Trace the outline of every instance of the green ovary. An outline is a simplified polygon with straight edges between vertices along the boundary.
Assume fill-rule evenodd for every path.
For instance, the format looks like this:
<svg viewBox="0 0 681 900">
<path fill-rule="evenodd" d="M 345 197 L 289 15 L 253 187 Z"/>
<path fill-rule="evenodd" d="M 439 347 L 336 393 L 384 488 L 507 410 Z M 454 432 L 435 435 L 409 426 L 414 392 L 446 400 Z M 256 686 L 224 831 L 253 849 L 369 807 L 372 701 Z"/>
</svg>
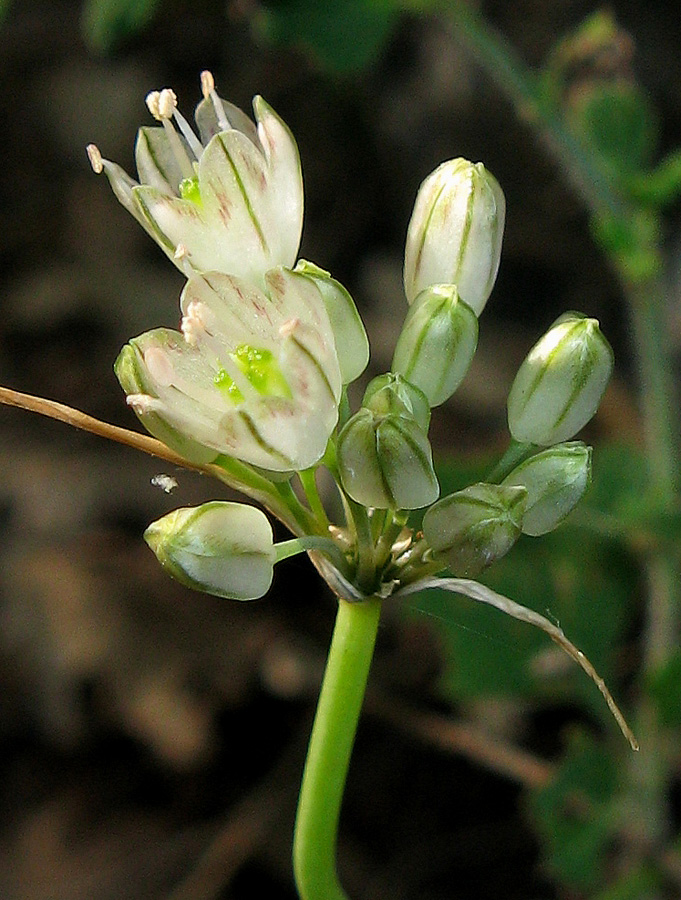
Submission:
<svg viewBox="0 0 681 900">
<path fill-rule="evenodd" d="M 263 396 L 272 396 L 290 399 L 292 394 L 277 361 L 272 352 L 266 349 L 255 348 L 247 344 L 242 344 L 229 354 L 231 359 L 238 367 L 250 384 Z M 214 380 L 215 385 L 224 392 L 231 401 L 236 405 L 244 401 L 243 394 L 226 370 L 222 366 L 215 375 Z"/>
<path fill-rule="evenodd" d="M 196 176 L 192 176 L 181 181 L 179 185 L 179 192 L 182 199 L 187 200 L 198 206 L 202 206 L 202 200 L 200 192 L 198 177 Z"/>
</svg>

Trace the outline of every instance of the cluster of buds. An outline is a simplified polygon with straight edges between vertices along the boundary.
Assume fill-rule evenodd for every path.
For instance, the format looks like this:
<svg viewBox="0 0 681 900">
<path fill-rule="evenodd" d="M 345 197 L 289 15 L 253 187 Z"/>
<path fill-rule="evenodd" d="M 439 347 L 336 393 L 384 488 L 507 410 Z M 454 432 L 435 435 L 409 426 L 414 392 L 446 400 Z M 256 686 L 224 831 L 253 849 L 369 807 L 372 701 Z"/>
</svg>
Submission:
<svg viewBox="0 0 681 900">
<path fill-rule="evenodd" d="M 308 551 L 338 594 L 350 599 L 393 594 L 446 569 L 456 576 L 471 577 L 507 552 L 521 534 L 540 535 L 556 527 L 576 505 L 589 483 L 591 451 L 571 438 L 595 413 L 612 370 L 612 353 L 595 320 L 573 313 L 561 317 L 532 349 L 518 371 L 507 401 L 511 451 L 490 479 L 441 499 L 428 433 L 432 408 L 448 401 L 466 376 L 478 343 L 478 321 L 493 288 L 499 265 L 505 213 L 504 194 L 483 164 L 457 159 L 441 164 L 421 185 L 407 233 L 403 279 L 408 309 L 389 371 L 368 382 L 358 410 L 350 411 L 346 386 L 364 374 L 370 356 L 365 329 L 349 292 L 325 270 L 298 258 L 303 218 L 303 187 L 298 150 L 289 129 L 261 97 L 254 98 L 255 121 L 217 95 L 210 73 L 202 73 L 203 99 L 196 109 L 196 133 L 178 110 L 175 94 L 168 89 L 148 95 L 147 105 L 159 126 L 140 128 L 135 153 L 139 183 L 90 145 L 88 152 L 94 171 L 106 173 L 117 197 L 187 278 L 180 300 L 181 330 L 155 329 L 132 339 L 122 350 L 115 367 L 129 404 L 147 429 L 191 464 L 205 467 L 282 519 L 295 537 L 276 545 L 265 513 L 253 506 L 215 501 L 196 508 L 176 510 L 150 526 L 145 537 L 165 569 L 188 586 L 224 597 L 252 600 L 269 590 L 275 563 L 291 553 Z M 336 495 L 323 503 L 317 490 L 316 471 L 323 466 L 336 484 Z M 409 527 L 410 511 L 425 508 L 421 533 Z"/>
</svg>

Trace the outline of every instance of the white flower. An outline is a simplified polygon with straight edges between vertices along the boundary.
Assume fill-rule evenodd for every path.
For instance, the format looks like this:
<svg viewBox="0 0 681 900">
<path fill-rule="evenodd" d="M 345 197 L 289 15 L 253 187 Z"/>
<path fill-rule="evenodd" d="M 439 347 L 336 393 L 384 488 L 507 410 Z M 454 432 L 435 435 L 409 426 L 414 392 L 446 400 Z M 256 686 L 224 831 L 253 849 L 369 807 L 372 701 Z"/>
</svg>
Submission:
<svg viewBox="0 0 681 900">
<path fill-rule="evenodd" d="M 139 184 L 114 163 L 104 159 L 93 144 L 87 148 L 94 171 L 105 172 L 117 197 L 182 271 L 218 271 L 263 284 L 264 272 L 278 265 L 293 267 L 297 256 L 302 227 L 303 197 L 301 168 L 296 144 L 286 125 L 259 95 L 253 102 L 257 127 L 241 110 L 218 97 L 209 72 L 201 74 L 204 97 L 195 114 L 200 137 L 195 134 L 177 108 L 175 94 L 169 89 L 151 93 L 146 99 L 150 110 L 163 126 L 139 128 L 135 151 Z"/>
<path fill-rule="evenodd" d="M 217 272 L 191 276 L 181 296 L 182 333 L 161 328 L 136 337 L 123 349 L 115 370 L 128 396 L 128 402 L 149 430 L 174 447 L 180 439 L 190 439 L 194 456 L 198 445 L 274 472 L 298 471 L 314 465 L 323 455 L 337 420 L 341 386 L 340 370 L 329 318 L 316 286 L 306 276 L 279 267 L 265 274 L 266 292 L 243 280 Z"/>
</svg>

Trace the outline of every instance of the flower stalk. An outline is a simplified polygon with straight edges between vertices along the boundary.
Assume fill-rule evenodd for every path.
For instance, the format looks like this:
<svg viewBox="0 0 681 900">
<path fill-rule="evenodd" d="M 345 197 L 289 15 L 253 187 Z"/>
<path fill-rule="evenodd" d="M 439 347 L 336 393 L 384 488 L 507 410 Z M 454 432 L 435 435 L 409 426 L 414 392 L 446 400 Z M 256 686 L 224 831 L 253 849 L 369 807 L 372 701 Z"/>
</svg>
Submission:
<svg viewBox="0 0 681 900">
<path fill-rule="evenodd" d="M 339 599 L 337 616 L 311 735 L 299 798 L 295 827 L 293 857 L 295 878 L 301 900 L 348 900 L 337 875 L 336 856 L 339 817 L 348 769 L 375 644 L 382 603 L 377 597 L 360 602 Z"/>
</svg>

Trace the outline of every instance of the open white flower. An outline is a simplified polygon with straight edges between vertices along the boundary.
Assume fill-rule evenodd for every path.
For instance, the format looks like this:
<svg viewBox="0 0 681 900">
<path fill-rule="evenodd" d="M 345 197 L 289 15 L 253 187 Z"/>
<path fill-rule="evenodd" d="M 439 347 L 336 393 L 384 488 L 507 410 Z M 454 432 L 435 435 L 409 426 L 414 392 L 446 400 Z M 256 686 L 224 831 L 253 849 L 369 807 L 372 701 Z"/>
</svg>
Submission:
<svg viewBox="0 0 681 900">
<path fill-rule="evenodd" d="M 266 292 L 243 280 L 220 272 L 191 276 L 181 295 L 182 333 L 167 329 L 156 329 L 129 341 L 116 363 L 116 372 L 128 396 L 128 402 L 149 430 L 167 443 L 172 435 L 191 439 L 194 455 L 198 445 L 274 472 L 300 471 L 315 464 L 323 455 L 337 420 L 341 386 L 340 370 L 330 320 L 315 284 L 305 276 L 280 267 L 265 274 Z"/>
<path fill-rule="evenodd" d="M 201 73 L 204 98 L 195 111 L 198 137 L 177 108 L 176 96 L 170 88 L 148 94 L 147 105 L 162 127 L 140 127 L 135 152 L 139 183 L 132 179 L 120 166 L 103 158 L 94 144 L 87 148 L 95 172 L 105 171 L 118 198 L 181 270 L 218 271 L 263 284 L 264 272 L 278 265 L 292 267 L 296 260 L 302 228 L 303 204 L 302 176 L 298 151 L 289 129 L 261 97 L 254 97 L 255 125 L 241 110 L 217 96 L 210 72 Z"/>
</svg>

